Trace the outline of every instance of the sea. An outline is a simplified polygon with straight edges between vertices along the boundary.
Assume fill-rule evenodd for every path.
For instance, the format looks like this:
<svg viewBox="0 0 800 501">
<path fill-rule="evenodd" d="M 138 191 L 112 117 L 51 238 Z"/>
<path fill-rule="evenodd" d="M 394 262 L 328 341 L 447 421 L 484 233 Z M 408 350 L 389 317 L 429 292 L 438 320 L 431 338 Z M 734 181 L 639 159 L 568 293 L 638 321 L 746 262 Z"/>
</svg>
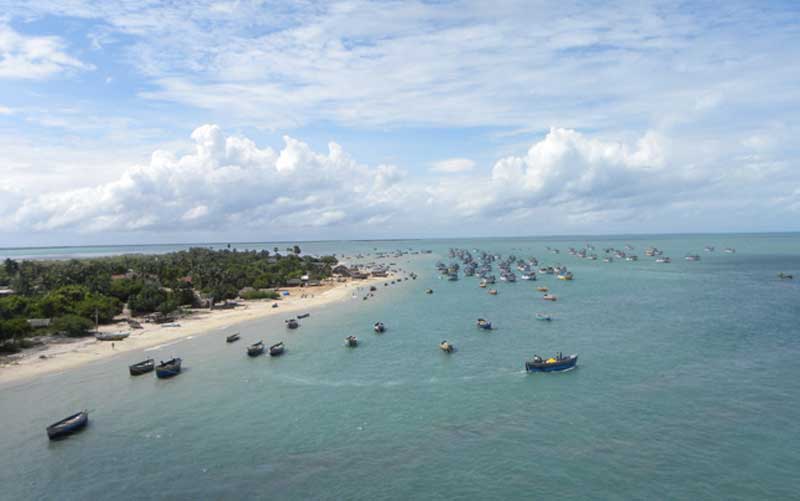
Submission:
<svg viewBox="0 0 800 501">
<path fill-rule="evenodd" d="M 475 499 L 799 499 L 800 482 L 800 234 L 762 234 L 367 241 L 300 243 L 305 253 L 357 256 L 367 263 L 377 252 L 430 250 L 431 254 L 407 254 L 382 261 L 419 278 L 378 285 L 373 297 L 358 289 L 350 300 L 312 310 L 299 329 L 288 332 L 282 316 L 247 322 L 138 352 L 129 352 L 64 372 L 0 387 L 0 500 L 194 499 L 402 500 Z M 449 248 L 474 249 L 568 266 L 576 278 L 569 283 L 540 273 L 537 281 L 497 282 L 498 295 L 490 296 L 469 276 L 453 282 L 439 279 L 436 262 L 450 263 Z M 185 245 L 0 250 L 1 257 L 46 259 L 179 250 Z M 182 356 L 185 370 L 172 380 L 129 376 L 127 366 L 144 358 L 165 359 Z M 580 355 L 577 369 L 562 373 L 525 373 L 525 359 L 559 353 Z M 82 409 L 90 409 L 90 426 L 65 440 L 49 442 L 45 426 Z M 588 242 L 597 249 L 633 247 L 640 261 L 589 261 L 567 254 L 567 247 L 584 248 Z M 244 347 L 258 340 L 286 343 L 285 356 L 248 358 Z M 661 265 L 643 254 L 648 245 L 662 249 L 674 262 Z M 536 286 L 548 286 L 559 301 L 545 302 Z M 234 248 L 285 248 L 285 244 L 233 244 Z M 494 331 L 476 329 L 478 316 L 493 321 Z M 444 339 L 458 349 L 449 355 L 437 348 Z M 343 346 L 348 334 L 360 338 L 357 349 Z M 241 331 L 241 342 L 226 344 L 224 337 Z M 536 321 L 536 313 L 551 313 L 553 322 Z M 386 333 L 374 334 L 375 321 L 385 322 Z M 700 261 L 685 261 L 686 253 L 698 253 Z M 779 272 L 794 274 L 795 280 L 779 280 Z"/>
</svg>

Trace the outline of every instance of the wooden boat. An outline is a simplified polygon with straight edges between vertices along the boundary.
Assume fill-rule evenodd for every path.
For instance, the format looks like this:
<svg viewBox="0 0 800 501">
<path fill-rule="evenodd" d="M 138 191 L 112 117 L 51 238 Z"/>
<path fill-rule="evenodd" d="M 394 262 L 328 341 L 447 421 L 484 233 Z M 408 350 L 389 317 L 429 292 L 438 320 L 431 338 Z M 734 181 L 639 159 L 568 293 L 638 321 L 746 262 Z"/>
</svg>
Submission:
<svg viewBox="0 0 800 501">
<path fill-rule="evenodd" d="M 454 350 L 456 348 L 445 340 L 441 342 L 439 346 L 441 350 L 447 353 L 452 353 Z"/>
<path fill-rule="evenodd" d="M 295 329 L 299 327 L 299 323 L 294 319 L 285 320 L 287 328 L 291 329 Z"/>
<path fill-rule="evenodd" d="M 786 274 L 782 272 L 778 274 L 778 278 L 782 280 L 789 280 L 793 279 L 793 275 L 789 274 Z"/>
<path fill-rule="evenodd" d="M 88 410 L 83 410 L 51 425 L 46 428 L 47 433 L 50 440 L 53 440 L 65 437 L 82 429 L 85 428 L 88 423 Z"/>
<path fill-rule="evenodd" d="M 552 317 L 551 316 L 547 314 L 537 313 L 536 315 L 536 319 L 542 321 L 552 321 Z"/>
<path fill-rule="evenodd" d="M 525 362 L 525 369 L 529 372 L 551 372 L 568 370 L 576 366 L 578 357 L 577 354 L 570 355 L 565 357 L 560 353 L 554 357 L 551 357 L 545 360 L 537 355 L 535 355 L 532 359 Z"/>
<path fill-rule="evenodd" d="M 182 358 L 174 358 L 165 362 L 163 360 L 156 368 L 156 376 L 161 379 L 166 378 L 170 378 L 178 375 L 181 371 Z"/>
<path fill-rule="evenodd" d="M 376 322 L 373 327 L 375 332 L 377 333 L 381 333 L 385 332 L 385 325 L 381 322 Z"/>
<path fill-rule="evenodd" d="M 355 347 L 358 345 L 358 341 L 356 337 L 351 335 L 345 338 L 346 346 L 351 347 Z"/>
<path fill-rule="evenodd" d="M 433 290 L 429 288 L 425 290 L 426 294 L 433 294 Z"/>
<path fill-rule="evenodd" d="M 151 358 L 135 364 L 129 366 L 129 371 L 131 376 L 136 376 L 148 373 L 154 370 L 155 366 L 154 359 Z"/>
<path fill-rule="evenodd" d="M 565 281 L 570 281 L 574 278 L 572 273 L 570 272 L 565 272 L 565 273 L 557 275 L 557 279 Z"/>
<path fill-rule="evenodd" d="M 283 354 L 285 350 L 285 347 L 283 342 L 279 342 L 269 347 L 269 352 L 270 356 L 279 356 Z"/>
<path fill-rule="evenodd" d="M 237 341 L 240 339 L 240 335 L 239 333 L 235 333 L 226 337 L 226 342 L 228 343 L 232 343 Z"/>
<path fill-rule="evenodd" d="M 543 297 L 544 300 L 552 301 L 556 301 L 557 300 L 557 296 L 549 294 L 545 294 Z"/>
<path fill-rule="evenodd" d="M 476 324 L 479 329 L 490 330 L 492 329 L 492 323 L 482 318 L 478 318 Z"/>
<path fill-rule="evenodd" d="M 259 341 L 247 347 L 247 355 L 251 357 L 255 357 L 263 354 L 265 349 L 263 341 Z"/>
<path fill-rule="evenodd" d="M 96 340 L 101 341 L 120 341 L 125 339 L 129 337 L 130 333 L 96 333 L 95 336 Z"/>
<path fill-rule="evenodd" d="M 490 289 L 488 292 L 489 295 L 497 295 L 498 293 L 496 289 Z"/>
<path fill-rule="evenodd" d="M 298 315 L 297 314 L 297 319 L 304 319 L 310 317 L 310 313 L 306 313 Z"/>
<path fill-rule="evenodd" d="M 549 288 L 544 286 L 539 286 L 541 287 L 537 287 L 537 291 L 542 292 L 548 292 L 549 290 Z"/>
</svg>

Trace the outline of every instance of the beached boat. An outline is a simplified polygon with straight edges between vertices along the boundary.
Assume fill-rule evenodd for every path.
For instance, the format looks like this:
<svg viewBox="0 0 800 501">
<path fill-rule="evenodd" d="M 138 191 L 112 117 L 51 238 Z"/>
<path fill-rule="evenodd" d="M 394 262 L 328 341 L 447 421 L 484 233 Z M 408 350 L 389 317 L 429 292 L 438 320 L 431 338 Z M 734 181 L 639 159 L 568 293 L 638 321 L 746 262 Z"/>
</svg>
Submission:
<svg viewBox="0 0 800 501">
<path fill-rule="evenodd" d="M 240 339 L 240 335 L 239 333 L 235 333 L 226 337 L 226 342 L 228 343 L 232 343 L 237 341 Z"/>
<path fill-rule="evenodd" d="M 291 329 L 295 329 L 299 327 L 299 324 L 296 319 L 292 318 L 285 321 L 287 328 Z"/>
<path fill-rule="evenodd" d="M 352 336 L 348 336 L 345 338 L 345 342 L 346 346 L 351 347 L 355 347 L 358 345 L 358 341 L 356 337 L 357 336 L 350 335 Z"/>
<path fill-rule="evenodd" d="M 137 363 L 129 366 L 130 375 L 135 376 L 141 375 L 153 371 L 155 367 L 154 359 L 151 358 Z"/>
<path fill-rule="evenodd" d="M 525 362 L 525 369 L 529 372 L 552 372 L 568 370 L 576 366 L 578 357 L 577 353 L 566 357 L 559 353 L 556 357 L 551 357 L 547 359 L 543 359 L 536 354 L 532 359 Z"/>
<path fill-rule="evenodd" d="M 95 338 L 99 341 L 120 341 L 125 339 L 129 337 L 130 333 L 96 333 Z"/>
<path fill-rule="evenodd" d="M 178 375 L 181 371 L 182 358 L 174 358 L 165 362 L 163 360 L 156 368 L 156 376 L 161 379 L 174 377 Z"/>
<path fill-rule="evenodd" d="M 265 350 L 265 346 L 262 340 L 247 347 L 247 355 L 251 357 L 255 357 L 263 354 Z"/>
<path fill-rule="evenodd" d="M 83 410 L 51 425 L 46 428 L 47 434 L 50 440 L 53 440 L 65 437 L 82 429 L 85 428 L 88 423 L 88 410 Z"/>
<path fill-rule="evenodd" d="M 454 346 L 446 341 L 447 340 L 445 340 L 441 342 L 439 346 L 441 350 L 447 353 L 452 353 L 454 350 Z"/>
<path fill-rule="evenodd" d="M 297 319 L 304 319 L 310 317 L 310 313 L 303 313 L 305 314 L 301 314 L 297 315 Z"/>
<path fill-rule="evenodd" d="M 543 297 L 544 300 L 553 301 L 557 301 L 557 296 L 549 294 L 545 294 Z"/>
<path fill-rule="evenodd" d="M 539 313 L 536 314 L 536 319 L 542 321 L 551 321 L 552 319 L 551 315 L 547 314 Z"/>
<path fill-rule="evenodd" d="M 476 324 L 479 329 L 490 330 L 492 329 L 492 323 L 482 318 L 478 318 Z"/>
<path fill-rule="evenodd" d="M 381 333 L 385 332 L 385 325 L 381 322 L 376 322 L 373 326 L 374 331 L 377 333 Z"/>
<path fill-rule="evenodd" d="M 279 356 L 283 354 L 285 350 L 285 347 L 283 342 L 279 342 L 269 347 L 269 352 L 270 356 Z"/>
</svg>

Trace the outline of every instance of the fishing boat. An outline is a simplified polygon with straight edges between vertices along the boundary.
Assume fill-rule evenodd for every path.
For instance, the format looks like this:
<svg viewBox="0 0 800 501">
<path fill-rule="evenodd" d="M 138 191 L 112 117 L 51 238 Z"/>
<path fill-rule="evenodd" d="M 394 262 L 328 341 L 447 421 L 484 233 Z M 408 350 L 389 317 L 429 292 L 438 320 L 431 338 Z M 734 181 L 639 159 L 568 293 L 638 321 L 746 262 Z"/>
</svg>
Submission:
<svg viewBox="0 0 800 501">
<path fill-rule="evenodd" d="M 433 290 L 429 288 L 427 289 L 426 289 L 425 293 L 428 294 L 433 294 Z"/>
<path fill-rule="evenodd" d="M 713 252 L 715 251 L 715 247 L 713 246 L 706 246 L 704 249 L 705 252 Z"/>
<path fill-rule="evenodd" d="M 226 342 L 228 343 L 232 343 L 237 341 L 240 339 L 240 335 L 239 333 L 235 333 L 226 337 Z"/>
<path fill-rule="evenodd" d="M 549 290 L 549 288 L 545 286 L 539 286 L 541 287 L 537 287 L 537 291 L 542 292 L 548 292 Z"/>
<path fill-rule="evenodd" d="M 381 322 L 376 322 L 373 327 L 375 332 L 377 333 L 381 333 L 385 332 L 385 325 Z"/>
<path fill-rule="evenodd" d="M 544 300 L 553 301 L 557 301 L 557 296 L 550 294 L 545 294 L 543 297 Z"/>
<path fill-rule="evenodd" d="M 538 313 L 536 315 L 536 319 L 542 321 L 552 321 L 552 317 L 548 314 Z"/>
<path fill-rule="evenodd" d="M 793 279 L 793 275 L 789 274 L 786 274 L 782 272 L 777 275 L 779 279 L 784 280 L 789 280 Z"/>
<path fill-rule="evenodd" d="M 658 263 L 668 264 L 671 263 L 671 259 L 668 257 L 658 257 L 655 262 Z"/>
<path fill-rule="evenodd" d="M 480 280 L 482 281 L 479 283 L 479 287 L 482 288 L 486 288 L 488 283 L 486 279 L 485 278 Z"/>
<path fill-rule="evenodd" d="M 735 248 L 733 248 L 727 247 L 729 248 L 725 248 L 723 252 L 726 253 L 732 254 L 736 253 L 736 252 Z"/>
<path fill-rule="evenodd" d="M 491 330 L 492 328 L 492 323 L 482 318 L 478 318 L 476 324 L 478 328 L 486 330 Z"/>
<path fill-rule="evenodd" d="M 247 355 L 251 357 L 255 357 L 264 354 L 265 346 L 262 340 L 257 342 L 247 347 Z"/>
<path fill-rule="evenodd" d="M 182 358 L 174 358 L 165 362 L 163 360 L 156 368 L 156 376 L 161 379 L 174 377 L 178 375 L 181 371 Z"/>
<path fill-rule="evenodd" d="M 493 295 L 497 295 L 498 293 L 499 292 L 495 289 L 490 289 L 488 292 L 488 294 Z"/>
<path fill-rule="evenodd" d="M 352 336 L 348 336 L 345 338 L 345 342 L 346 346 L 351 347 L 355 347 L 358 345 L 358 341 L 356 337 L 357 336 L 350 335 Z"/>
<path fill-rule="evenodd" d="M 297 315 L 297 319 L 304 319 L 310 317 L 310 313 L 303 313 L 305 314 L 301 314 Z"/>
<path fill-rule="evenodd" d="M 554 357 L 543 359 L 536 354 L 532 359 L 525 362 L 525 369 L 529 372 L 552 372 L 568 370 L 576 366 L 578 357 L 577 354 L 570 355 L 565 357 L 560 353 Z"/>
<path fill-rule="evenodd" d="M 129 337 L 130 333 L 96 333 L 95 336 L 96 340 L 101 341 L 120 341 L 125 339 Z"/>
<path fill-rule="evenodd" d="M 269 347 L 269 352 L 270 356 L 279 356 L 283 354 L 285 350 L 285 347 L 283 342 L 279 342 Z"/>
<path fill-rule="evenodd" d="M 131 376 L 136 376 L 148 373 L 154 370 L 155 366 L 154 359 L 151 358 L 137 363 L 129 366 L 129 371 Z"/>
<path fill-rule="evenodd" d="M 455 347 L 451 344 L 445 340 L 441 342 L 439 346 L 441 350 L 447 353 L 451 353 L 453 352 Z"/>
<path fill-rule="evenodd" d="M 85 428 L 88 423 L 88 410 L 83 410 L 51 425 L 46 428 L 47 434 L 50 440 L 53 440 L 65 437 L 82 429 Z"/>
<path fill-rule="evenodd" d="M 700 260 L 700 256 L 696 254 L 689 254 L 685 256 L 685 260 L 688 261 L 698 261 Z"/>
<path fill-rule="evenodd" d="M 291 329 L 295 329 L 299 327 L 299 324 L 296 319 L 292 318 L 285 321 L 287 328 Z"/>
<path fill-rule="evenodd" d="M 565 273 L 557 275 L 557 279 L 565 281 L 570 281 L 574 278 L 572 273 L 570 272 L 565 272 Z"/>
</svg>

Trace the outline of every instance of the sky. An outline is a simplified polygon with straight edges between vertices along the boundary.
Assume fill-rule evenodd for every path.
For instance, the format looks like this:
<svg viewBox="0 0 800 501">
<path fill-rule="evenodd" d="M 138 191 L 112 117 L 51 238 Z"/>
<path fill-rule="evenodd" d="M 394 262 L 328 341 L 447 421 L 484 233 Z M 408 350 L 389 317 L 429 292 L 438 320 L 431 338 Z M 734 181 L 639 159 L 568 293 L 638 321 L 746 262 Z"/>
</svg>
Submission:
<svg viewBox="0 0 800 501">
<path fill-rule="evenodd" d="M 0 0 L 0 247 L 51 245 L 648 233 L 800 231 L 800 2 L 496 1 L 310 1 Z"/>
</svg>

